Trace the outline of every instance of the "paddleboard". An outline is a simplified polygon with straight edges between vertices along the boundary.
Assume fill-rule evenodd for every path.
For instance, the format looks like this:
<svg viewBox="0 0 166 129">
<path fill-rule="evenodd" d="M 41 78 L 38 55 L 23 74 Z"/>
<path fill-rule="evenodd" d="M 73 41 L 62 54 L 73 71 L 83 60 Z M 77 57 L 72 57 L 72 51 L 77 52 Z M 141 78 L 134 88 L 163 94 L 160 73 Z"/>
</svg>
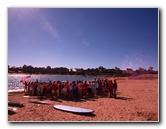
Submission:
<svg viewBox="0 0 166 129">
<path fill-rule="evenodd" d="M 43 104 L 52 104 L 52 102 L 48 101 L 29 101 L 30 103 Z"/>
<path fill-rule="evenodd" d="M 17 110 L 17 108 L 8 106 L 8 110 L 15 111 Z"/>
<path fill-rule="evenodd" d="M 23 97 L 28 98 L 32 96 L 25 96 L 27 95 L 23 96 Z"/>
<path fill-rule="evenodd" d="M 32 96 L 26 95 L 22 97 L 26 98 L 35 99 L 42 98 L 46 98 L 46 96 Z"/>
<path fill-rule="evenodd" d="M 8 106 L 15 106 L 20 107 L 24 107 L 23 103 L 17 102 L 8 101 Z"/>
<path fill-rule="evenodd" d="M 78 113 L 91 113 L 95 111 L 89 109 L 76 107 L 71 106 L 59 105 L 54 105 L 53 107 L 56 109 L 69 112 Z"/>
<path fill-rule="evenodd" d="M 12 107 L 8 106 L 8 115 L 16 114 L 16 112 L 17 108 Z"/>
<path fill-rule="evenodd" d="M 8 90 L 8 93 L 15 93 L 24 92 L 24 89 L 20 89 L 16 90 Z"/>
</svg>

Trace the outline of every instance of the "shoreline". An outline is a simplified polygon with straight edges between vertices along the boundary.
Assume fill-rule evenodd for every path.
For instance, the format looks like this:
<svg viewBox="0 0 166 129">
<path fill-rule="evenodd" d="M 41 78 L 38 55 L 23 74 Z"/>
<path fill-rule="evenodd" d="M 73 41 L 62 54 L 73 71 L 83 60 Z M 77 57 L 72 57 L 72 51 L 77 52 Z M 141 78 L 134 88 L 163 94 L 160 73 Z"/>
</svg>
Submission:
<svg viewBox="0 0 166 129">
<path fill-rule="evenodd" d="M 77 75 L 71 75 L 65 74 L 67 75 L 63 74 L 65 75 L 61 74 L 33 74 L 19 73 L 8 73 L 8 75 L 42 75 L 55 76 L 75 76 L 88 77 L 97 77 L 95 76 L 91 76 Z"/>
<path fill-rule="evenodd" d="M 158 74 L 142 74 L 135 76 L 128 76 L 124 77 L 122 76 L 118 76 L 104 75 L 98 75 L 94 76 L 86 75 L 77 75 L 71 74 L 73 75 L 65 74 L 33 74 L 19 73 L 8 73 L 8 75 L 41 75 L 56 76 L 72 76 L 87 77 L 102 78 L 125 78 L 140 77 L 150 77 L 148 78 L 153 77 L 151 78 L 155 77 L 158 78 L 159 77 Z"/>
</svg>

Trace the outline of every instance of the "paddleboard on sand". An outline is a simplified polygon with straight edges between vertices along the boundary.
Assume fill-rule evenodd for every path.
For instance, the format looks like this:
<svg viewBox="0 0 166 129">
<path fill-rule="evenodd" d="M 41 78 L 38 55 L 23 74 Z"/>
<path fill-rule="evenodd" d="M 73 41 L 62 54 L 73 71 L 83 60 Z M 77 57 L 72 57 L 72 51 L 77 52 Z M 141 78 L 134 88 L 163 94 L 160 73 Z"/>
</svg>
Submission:
<svg viewBox="0 0 166 129">
<path fill-rule="evenodd" d="M 54 105 L 54 108 L 60 110 L 69 112 L 78 113 L 91 113 L 95 111 L 89 109 L 76 107 L 71 106 L 59 105 Z"/>
<path fill-rule="evenodd" d="M 28 98 L 32 96 L 25 95 L 25 96 L 22 97 Z"/>
<path fill-rule="evenodd" d="M 8 101 L 8 106 L 15 106 L 20 107 L 24 107 L 24 104 L 19 102 L 16 102 Z"/>
<path fill-rule="evenodd" d="M 46 98 L 46 96 L 33 96 L 25 95 L 22 97 L 27 98 L 33 99 L 42 98 Z"/>
<path fill-rule="evenodd" d="M 29 101 L 30 103 L 43 104 L 52 104 L 52 102 L 48 101 Z"/>
<path fill-rule="evenodd" d="M 11 115 L 16 113 L 17 109 L 17 108 L 12 107 L 8 106 L 8 115 Z"/>
<path fill-rule="evenodd" d="M 15 93 L 24 92 L 24 89 L 20 89 L 16 90 L 8 90 L 8 93 Z"/>
<path fill-rule="evenodd" d="M 8 106 L 8 110 L 15 111 L 17 110 L 17 108 Z"/>
</svg>

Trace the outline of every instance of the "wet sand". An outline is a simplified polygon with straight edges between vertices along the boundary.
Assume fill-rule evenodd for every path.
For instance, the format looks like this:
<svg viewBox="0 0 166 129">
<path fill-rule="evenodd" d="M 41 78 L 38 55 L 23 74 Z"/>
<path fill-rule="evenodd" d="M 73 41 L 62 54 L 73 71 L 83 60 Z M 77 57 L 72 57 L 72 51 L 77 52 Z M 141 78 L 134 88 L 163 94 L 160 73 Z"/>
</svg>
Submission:
<svg viewBox="0 0 166 129">
<path fill-rule="evenodd" d="M 37 99 L 33 98 L 33 99 L 23 97 L 25 93 L 16 93 L 12 95 L 8 95 L 8 101 L 15 101 L 19 102 L 24 103 L 25 107 L 17 107 L 17 111 L 16 114 L 8 114 L 8 122 L 36 122 L 40 121 L 49 122 L 99 122 L 97 121 L 104 122 L 159 122 L 159 106 L 158 93 L 159 95 L 158 88 L 158 79 L 145 79 L 147 80 L 141 79 L 142 80 L 136 79 L 119 79 L 117 81 L 118 85 L 117 98 L 102 97 L 87 99 L 83 99 L 80 101 L 69 101 L 65 100 L 57 101 L 52 101 L 48 99 L 52 104 L 49 105 L 32 103 L 28 102 Z M 91 114 L 76 114 L 68 112 L 64 112 L 53 108 L 53 105 L 63 105 L 79 107 L 90 109 L 95 111 Z M 45 100 L 47 99 L 42 99 Z"/>
</svg>

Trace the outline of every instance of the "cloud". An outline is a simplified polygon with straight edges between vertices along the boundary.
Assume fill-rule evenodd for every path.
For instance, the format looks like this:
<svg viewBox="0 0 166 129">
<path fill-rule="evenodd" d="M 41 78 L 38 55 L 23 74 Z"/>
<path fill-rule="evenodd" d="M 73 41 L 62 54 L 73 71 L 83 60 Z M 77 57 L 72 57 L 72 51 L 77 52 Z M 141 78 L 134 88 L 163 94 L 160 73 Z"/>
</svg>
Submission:
<svg viewBox="0 0 166 129">
<path fill-rule="evenodd" d="M 21 23 L 26 22 L 33 23 L 34 21 L 38 23 L 40 23 L 42 29 L 50 34 L 54 37 L 58 39 L 59 38 L 58 33 L 55 27 L 53 26 L 52 25 L 45 17 L 42 11 L 40 10 L 42 9 L 36 8 L 9 8 L 8 11 L 8 17 L 11 22 L 14 20 L 21 24 Z"/>
<path fill-rule="evenodd" d="M 42 27 L 45 31 L 50 33 L 50 34 L 56 38 L 59 38 L 57 30 L 56 31 L 55 27 L 53 27 L 49 21 L 42 15 L 39 16 L 43 19 L 42 20 L 41 23 Z"/>
<path fill-rule="evenodd" d="M 87 47 L 91 46 L 90 45 L 90 43 L 88 41 L 84 40 L 82 40 L 82 44 Z"/>
<path fill-rule="evenodd" d="M 25 21 L 30 20 L 37 17 L 35 17 L 36 15 L 35 14 L 39 11 L 41 10 L 38 8 L 8 8 L 8 15 L 9 19 L 14 19 L 21 22 L 27 22 Z"/>
<path fill-rule="evenodd" d="M 41 21 L 41 25 L 44 30 L 49 33 L 54 37 L 57 39 L 59 39 L 59 35 L 56 28 L 53 26 L 52 25 L 45 17 L 43 13 L 41 11 L 37 13 L 39 14 Z"/>
<path fill-rule="evenodd" d="M 134 71 L 134 69 L 138 69 L 140 67 L 147 68 L 149 64 L 148 57 L 145 55 L 139 52 L 135 53 L 134 53 L 130 55 L 125 55 L 124 59 L 123 57 L 122 66 L 123 69 L 129 68 L 132 68 Z"/>
</svg>

